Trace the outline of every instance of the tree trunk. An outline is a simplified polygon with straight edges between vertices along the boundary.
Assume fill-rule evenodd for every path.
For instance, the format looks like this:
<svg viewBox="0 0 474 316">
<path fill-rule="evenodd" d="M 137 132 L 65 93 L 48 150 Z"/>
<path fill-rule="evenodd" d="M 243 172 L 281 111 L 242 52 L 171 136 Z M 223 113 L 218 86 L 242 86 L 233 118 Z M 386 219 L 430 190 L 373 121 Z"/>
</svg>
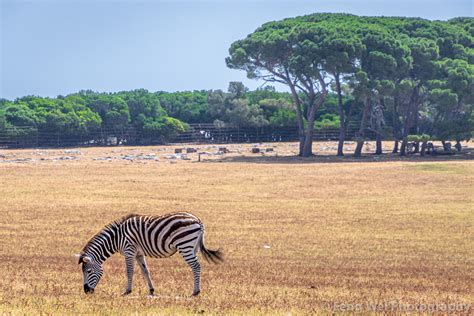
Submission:
<svg viewBox="0 0 474 316">
<path fill-rule="evenodd" d="M 376 137 L 376 150 L 375 154 L 379 155 L 382 154 L 382 137 L 379 132 L 378 134 L 377 132 Z"/>
<path fill-rule="evenodd" d="M 343 126 L 341 126 L 340 129 L 338 143 L 337 156 L 344 156 L 343 152 L 343 148 L 345 139 L 345 127 Z"/>
<path fill-rule="evenodd" d="M 296 90 L 294 86 L 289 82 L 288 84 L 290 88 L 294 102 L 295 102 L 296 114 L 298 128 L 299 140 L 299 156 L 303 156 L 305 140 L 305 134 L 303 117 L 301 109 L 301 101 Z"/>
<path fill-rule="evenodd" d="M 313 155 L 312 152 L 313 137 L 314 131 L 314 123 L 316 112 L 316 111 L 319 106 L 318 106 L 312 102 L 312 105 L 310 105 L 308 117 L 307 122 L 307 126 L 302 154 L 301 156 L 304 157 L 309 157 Z"/>
<path fill-rule="evenodd" d="M 303 150 L 305 142 L 305 137 L 304 130 L 302 131 L 300 131 L 299 140 L 299 152 L 298 156 L 303 156 Z"/>
<path fill-rule="evenodd" d="M 307 126 L 302 154 L 301 157 L 309 157 L 313 155 L 312 150 L 314 130 L 314 123 L 316 116 L 317 111 L 324 102 L 327 94 L 327 91 L 325 87 L 323 87 L 323 92 L 318 96 L 313 94 L 308 98 L 307 121 Z"/>
<path fill-rule="evenodd" d="M 406 154 L 406 149 L 408 140 L 407 137 L 403 137 L 402 142 L 400 149 L 400 156 L 405 156 Z"/>
<path fill-rule="evenodd" d="M 419 122 L 418 124 L 419 118 L 418 105 L 416 105 L 416 111 L 414 111 L 413 116 L 413 121 L 411 129 L 415 129 L 415 133 L 418 134 L 419 134 Z"/>
<path fill-rule="evenodd" d="M 393 136 L 395 143 L 394 142 L 394 147 L 392 153 L 398 153 L 400 134 L 401 134 L 400 129 L 400 120 L 398 110 L 398 97 L 394 97 L 392 121 L 393 127 Z"/>
<path fill-rule="evenodd" d="M 354 154 L 354 157 L 360 157 L 361 155 L 361 153 L 364 142 L 363 140 L 358 140 L 357 143 Z"/>
<path fill-rule="evenodd" d="M 340 77 L 338 72 L 334 76 L 336 80 L 336 87 L 338 100 L 339 118 L 340 119 L 339 136 L 338 143 L 337 156 L 343 156 L 343 148 L 345 139 L 346 129 L 346 123 L 344 110 L 343 106 L 341 89 L 340 82 Z"/>
<path fill-rule="evenodd" d="M 420 155 L 423 156 L 425 156 L 425 154 L 427 146 L 427 141 L 423 141 L 421 147 Z"/>
<path fill-rule="evenodd" d="M 410 98 L 409 106 L 405 120 L 403 134 L 403 139 L 400 151 L 400 156 L 402 156 L 406 155 L 406 147 L 407 145 L 409 132 L 413 124 L 415 118 L 418 114 L 418 104 L 417 104 L 419 97 L 419 92 L 421 84 L 418 84 L 414 89 Z"/>
<path fill-rule="evenodd" d="M 393 150 L 392 153 L 398 153 L 399 143 L 398 139 L 395 139 L 394 144 Z"/>
<path fill-rule="evenodd" d="M 371 106 L 371 101 L 370 97 L 367 97 L 365 103 L 359 131 L 358 131 L 356 148 L 354 153 L 354 157 L 360 157 L 361 155 L 362 148 L 364 143 L 365 131 L 367 123 L 367 121 Z"/>
<path fill-rule="evenodd" d="M 458 152 L 461 152 L 462 150 L 462 146 L 460 141 L 458 140 L 456 140 L 456 142 L 455 147 Z"/>
<path fill-rule="evenodd" d="M 382 133 L 384 121 L 382 120 L 381 119 L 377 119 L 376 122 L 377 127 L 376 134 L 376 150 L 375 154 L 380 155 L 383 153 L 382 144 Z M 386 108 L 383 96 L 378 99 L 379 100 L 381 109 L 382 109 L 382 119 L 383 119 L 383 109 L 385 109 Z"/>
<path fill-rule="evenodd" d="M 310 129 L 308 126 L 308 131 L 307 129 L 306 134 L 302 152 L 301 156 L 304 157 L 309 157 L 313 155 L 312 150 L 312 143 L 314 128 Z"/>
<path fill-rule="evenodd" d="M 354 109 L 354 105 L 353 107 L 349 102 L 349 107 L 347 115 L 345 117 L 345 136 L 346 138 L 349 133 L 349 127 L 350 129 L 349 123 L 351 120 L 353 113 Z"/>
<path fill-rule="evenodd" d="M 420 142 L 418 141 L 416 141 L 414 145 L 414 149 L 413 153 L 415 154 L 420 152 Z"/>
</svg>

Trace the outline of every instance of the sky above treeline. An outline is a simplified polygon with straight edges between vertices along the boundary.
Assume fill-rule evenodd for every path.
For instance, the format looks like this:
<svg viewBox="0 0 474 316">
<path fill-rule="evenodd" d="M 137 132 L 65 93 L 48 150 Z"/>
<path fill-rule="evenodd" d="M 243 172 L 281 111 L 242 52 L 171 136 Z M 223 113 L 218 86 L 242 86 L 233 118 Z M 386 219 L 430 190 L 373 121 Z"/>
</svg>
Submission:
<svg viewBox="0 0 474 316">
<path fill-rule="evenodd" d="M 247 79 L 244 72 L 228 69 L 224 60 L 233 41 L 243 38 L 265 22 L 318 12 L 342 12 L 360 15 L 409 16 L 443 20 L 461 16 L 473 16 L 473 0 L 382 0 L 287 1 L 269 0 L 161 1 L 55 0 L 43 1 L 1 0 L 0 97 L 10 99 L 28 95 L 51 96 L 64 95 L 84 89 L 109 92 L 142 88 L 152 91 L 168 91 L 226 89 L 230 81 L 240 81 L 253 90 L 264 82 Z"/>
</svg>

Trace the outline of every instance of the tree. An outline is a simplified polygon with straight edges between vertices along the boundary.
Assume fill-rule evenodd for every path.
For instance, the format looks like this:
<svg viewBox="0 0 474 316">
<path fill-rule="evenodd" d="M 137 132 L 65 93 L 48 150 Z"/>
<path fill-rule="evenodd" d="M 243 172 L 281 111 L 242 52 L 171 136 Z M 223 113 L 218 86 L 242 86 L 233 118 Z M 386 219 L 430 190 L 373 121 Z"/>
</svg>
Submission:
<svg viewBox="0 0 474 316">
<path fill-rule="evenodd" d="M 161 142 L 175 138 L 178 134 L 186 130 L 186 126 L 180 121 L 176 119 L 169 117 L 165 117 L 157 121 L 155 121 L 150 119 L 146 119 L 143 126 L 143 131 L 145 136 L 150 137 L 158 137 Z"/>
<path fill-rule="evenodd" d="M 444 140 L 455 139 L 458 143 L 462 140 L 469 140 L 472 136 L 474 129 L 474 66 L 469 64 L 465 60 L 455 59 L 446 59 L 436 64 L 438 65 L 438 73 L 437 77 L 444 80 L 434 80 L 430 81 L 430 90 L 428 98 L 429 102 L 428 111 L 430 111 L 431 125 L 429 132 L 439 139 Z"/>
<path fill-rule="evenodd" d="M 246 97 L 245 96 L 246 92 L 248 92 L 248 88 L 241 82 L 230 82 L 228 88 L 228 93 L 230 93 L 232 98 L 234 99 L 238 99 Z"/>
<path fill-rule="evenodd" d="M 182 92 L 172 92 L 174 93 L 161 92 L 157 93 L 159 99 L 162 107 L 166 110 L 167 115 L 189 123 L 209 123 L 213 121 L 209 111 L 210 111 L 208 101 L 208 91 L 184 91 Z"/>
<path fill-rule="evenodd" d="M 269 125 L 272 127 L 288 127 L 296 125 L 296 119 L 294 111 L 293 106 L 290 101 L 286 98 L 270 98 L 266 99 L 262 99 L 257 103 L 265 120 L 267 120 Z"/>
<path fill-rule="evenodd" d="M 95 112 L 99 114 L 104 124 L 104 127 L 119 130 L 123 129 L 129 122 L 130 118 L 130 114 L 129 109 L 127 104 L 121 97 L 109 94 L 94 94 L 87 98 L 86 99 L 86 105 L 90 108 Z"/>
<path fill-rule="evenodd" d="M 435 62 L 438 57 L 438 48 L 435 43 L 431 40 L 420 38 L 416 38 L 407 40 L 409 46 L 413 63 L 405 82 L 407 87 L 410 87 L 405 92 L 409 94 L 405 97 L 406 102 L 400 104 L 402 107 L 403 122 L 402 129 L 402 143 L 400 151 L 400 155 L 405 155 L 406 147 L 408 140 L 408 136 L 413 126 L 417 124 L 418 121 L 420 108 L 425 100 L 427 90 L 426 87 L 427 82 L 433 77 L 435 70 Z"/>
<path fill-rule="evenodd" d="M 138 123 L 138 117 L 141 115 L 155 119 L 161 118 L 167 116 L 166 112 L 161 105 L 159 95 L 152 93 L 145 89 L 138 89 L 136 90 L 119 92 L 117 95 L 125 101 L 128 107 L 130 115 L 130 120 L 133 125 L 140 127 Z"/>
<path fill-rule="evenodd" d="M 37 126 L 39 119 L 36 112 L 33 109 L 29 108 L 27 102 L 21 102 L 10 103 L 6 103 L 3 111 L 5 120 L 5 125 L 8 123 L 15 126 Z"/>
<path fill-rule="evenodd" d="M 326 69 L 333 76 L 335 83 L 335 90 L 337 94 L 338 103 L 339 125 L 339 134 L 337 156 L 343 156 L 343 148 L 348 122 L 348 116 L 345 111 L 343 101 L 343 94 L 341 86 L 344 74 L 348 77 L 353 75 L 357 68 L 357 64 L 361 57 L 363 45 L 359 37 L 354 34 L 339 33 L 336 33 L 334 38 L 329 38 L 325 49 L 327 49 L 326 55 L 328 56 L 326 63 Z"/>
<path fill-rule="evenodd" d="M 353 84 L 354 88 L 354 96 L 363 103 L 362 117 L 359 130 L 357 134 L 357 145 L 354 154 L 357 157 L 361 155 L 362 146 L 365 139 L 365 133 L 369 122 L 375 122 L 375 126 L 371 126 L 377 137 L 377 153 L 381 153 L 381 141 L 384 104 L 384 99 L 392 94 L 394 86 L 393 79 L 398 74 L 402 74 L 408 71 L 410 63 L 409 50 L 391 34 L 376 24 L 357 31 L 359 32 L 364 49 L 361 55 L 360 69 L 355 75 Z"/>
<path fill-rule="evenodd" d="M 316 114 L 317 110 L 323 103 L 328 93 L 328 76 L 324 68 L 327 51 L 321 50 L 318 44 L 327 34 L 333 32 L 329 26 L 307 22 L 297 18 L 274 22 L 266 23 L 245 39 L 234 42 L 229 49 L 230 56 L 226 58 L 228 68 L 244 70 L 249 78 L 262 79 L 268 82 L 277 82 L 287 85 L 290 89 L 294 103 L 299 133 L 300 145 L 299 155 L 305 157 L 312 155 L 312 144 Z"/>
<path fill-rule="evenodd" d="M 268 120 L 264 117 L 264 113 L 259 104 L 250 104 L 245 95 L 248 89 L 241 82 L 231 82 L 227 93 L 220 90 L 210 91 L 208 96 L 208 100 L 211 116 L 216 118 L 215 122 L 220 126 L 227 124 L 244 127 L 260 127 L 268 125 Z"/>
</svg>

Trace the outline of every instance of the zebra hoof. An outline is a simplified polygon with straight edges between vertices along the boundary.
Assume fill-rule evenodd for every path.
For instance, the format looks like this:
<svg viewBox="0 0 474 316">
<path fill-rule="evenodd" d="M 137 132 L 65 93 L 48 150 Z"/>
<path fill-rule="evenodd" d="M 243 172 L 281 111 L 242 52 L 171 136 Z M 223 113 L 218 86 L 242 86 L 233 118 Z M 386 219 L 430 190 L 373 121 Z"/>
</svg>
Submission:
<svg viewBox="0 0 474 316">
<path fill-rule="evenodd" d="M 200 291 L 196 291 L 192 293 L 192 297 L 195 297 L 199 295 L 200 293 Z"/>
<path fill-rule="evenodd" d="M 132 293 L 132 290 L 126 290 L 120 295 L 124 296 L 128 295 Z"/>
<path fill-rule="evenodd" d="M 149 296 L 154 296 L 154 289 L 150 289 L 149 292 Z"/>
</svg>

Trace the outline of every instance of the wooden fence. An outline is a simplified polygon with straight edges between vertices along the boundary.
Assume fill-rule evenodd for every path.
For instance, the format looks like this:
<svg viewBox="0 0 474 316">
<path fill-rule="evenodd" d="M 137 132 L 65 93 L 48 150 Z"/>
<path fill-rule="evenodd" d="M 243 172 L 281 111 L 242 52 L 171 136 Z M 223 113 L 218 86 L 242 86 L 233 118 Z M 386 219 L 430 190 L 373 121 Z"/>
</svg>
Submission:
<svg viewBox="0 0 474 316">
<path fill-rule="evenodd" d="M 132 125 L 121 130 L 105 129 L 98 129 L 89 133 L 80 135 L 70 135 L 62 133 L 38 130 L 34 127 L 16 127 L 12 129 L 0 129 L 0 148 L 24 148 L 47 147 L 74 147 L 127 145 L 131 146 L 144 145 L 156 145 L 166 143 L 161 136 L 151 137 L 143 134 Z M 244 143 L 298 141 L 298 131 L 296 127 L 274 128 L 265 127 L 261 128 L 225 127 L 218 127 L 211 124 L 190 124 L 188 130 L 167 141 L 174 143 Z M 314 140 L 338 140 L 339 131 L 337 128 L 315 130 Z M 349 128 L 345 139 L 350 140 L 355 138 L 356 128 Z M 374 135 L 368 135 L 368 139 L 372 139 Z"/>
</svg>

